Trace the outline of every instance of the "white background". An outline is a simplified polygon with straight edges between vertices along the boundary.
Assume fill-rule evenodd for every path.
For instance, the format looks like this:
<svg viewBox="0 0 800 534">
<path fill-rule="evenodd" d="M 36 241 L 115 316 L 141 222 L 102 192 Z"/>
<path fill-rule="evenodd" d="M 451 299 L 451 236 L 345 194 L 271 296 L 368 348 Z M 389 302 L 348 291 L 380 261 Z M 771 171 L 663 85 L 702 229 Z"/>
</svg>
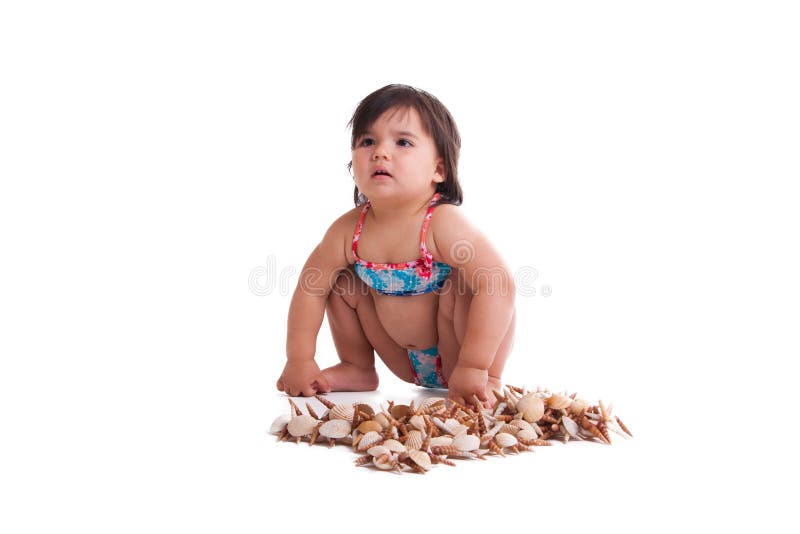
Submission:
<svg viewBox="0 0 800 534">
<path fill-rule="evenodd" d="M 788 492 L 777 488 L 797 476 L 794 381 L 788 368 L 798 356 L 798 208 L 800 95 L 798 17 L 790 2 L 573 2 L 469 4 L 450 2 L 306 2 L 287 7 L 255 2 L 6 2 L 0 10 L 0 355 L 0 531 L 154 532 L 384 531 L 393 523 L 410 528 L 536 529 L 629 531 L 726 526 L 791 529 Z M 535 296 L 519 296 L 516 347 L 503 378 L 511 384 L 565 389 L 611 403 L 637 438 L 612 445 L 570 444 L 512 458 L 438 467 L 426 476 L 396 476 L 351 466 L 352 452 L 276 443 L 265 431 L 289 405 L 273 386 L 283 366 L 286 312 L 299 269 L 332 220 L 352 206 L 347 123 L 360 98 L 388 83 L 408 83 L 435 94 L 455 116 L 463 139 L 460 173 L 465 196 L 463 210 L 495 243 L 515 273 L 536 268 Z M 380 391 L 358 398 L 407 401 L 423 394 L 381 369 Z M 325 325 L 317 343 L 321 366 L 338 361 Z M 271 266 L 274 288 L 254 294 L 248 277 Z"/>
</svg>

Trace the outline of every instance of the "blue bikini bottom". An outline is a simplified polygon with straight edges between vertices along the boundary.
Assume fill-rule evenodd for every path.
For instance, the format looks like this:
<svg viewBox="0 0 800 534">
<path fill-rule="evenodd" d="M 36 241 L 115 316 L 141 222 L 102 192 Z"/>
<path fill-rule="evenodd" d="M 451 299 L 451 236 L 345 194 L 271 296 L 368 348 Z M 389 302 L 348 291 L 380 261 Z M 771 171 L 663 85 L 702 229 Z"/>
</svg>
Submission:
<svg viewBox="0 0 800 534">
<path fill-rule="evenodd" d="M 448 386 L 442 372 L 442 365 L 437 346 L 434 346 L 427 349 L 408 349 L 408 355 L 414 377 L 415 384 L 419 386 L 431 388 L 447 388 Z"/>
</svg>

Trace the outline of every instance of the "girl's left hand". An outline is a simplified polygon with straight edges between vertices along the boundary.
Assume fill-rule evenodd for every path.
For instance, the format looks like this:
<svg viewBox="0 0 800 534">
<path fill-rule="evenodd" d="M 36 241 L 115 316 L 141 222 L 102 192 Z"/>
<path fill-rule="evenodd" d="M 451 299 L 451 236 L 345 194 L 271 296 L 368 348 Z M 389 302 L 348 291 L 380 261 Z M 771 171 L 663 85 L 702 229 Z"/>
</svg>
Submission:
<svg viewBox="0 0 800 534">
<path fill-rule="evenodd" d="M 487 389 L 488 381 L 488 371 L 484 369 L 480 369 L 460 366 L 456 365 L 448 381 L 448 389 L 449 387 L 448 399 L 463 405 L 474 404 L 473 396 L 483 403 L 484 407 L 491 407 L 493 396 Z"/>
</svg>

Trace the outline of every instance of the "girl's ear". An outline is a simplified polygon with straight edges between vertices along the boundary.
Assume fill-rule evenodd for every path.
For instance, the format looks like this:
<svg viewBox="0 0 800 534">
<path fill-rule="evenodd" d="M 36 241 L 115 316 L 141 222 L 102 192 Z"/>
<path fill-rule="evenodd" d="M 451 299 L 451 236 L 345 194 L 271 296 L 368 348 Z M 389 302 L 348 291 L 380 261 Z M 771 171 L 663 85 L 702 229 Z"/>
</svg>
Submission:
<svg viewBox="0 0 800 534">
<path fill-rule="evenodd" d="M 432 180 L 436 183 L 443 183 L 445 180 L 445 173 L 443 161 L 440 157 L 436 164 L 435 173 Z"/>
</svg>

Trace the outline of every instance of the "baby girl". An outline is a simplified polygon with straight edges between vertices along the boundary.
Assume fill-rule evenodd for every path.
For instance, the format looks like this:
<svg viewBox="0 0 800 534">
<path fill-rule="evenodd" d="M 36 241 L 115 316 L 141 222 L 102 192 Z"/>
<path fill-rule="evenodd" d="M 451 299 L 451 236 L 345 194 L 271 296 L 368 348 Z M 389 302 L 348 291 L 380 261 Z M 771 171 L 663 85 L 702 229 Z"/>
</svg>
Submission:
<svg viewBox="0 0 800 534">
<path fill-rule="evenodd" d="M 404 85 L 388 85 L 362 99 L 350 121 L 352 158 L 350 166 L 355 182 L 354 207 L 333 222 L 305 263 L 288 314 L 287 361 L 276 387 L 292 396 L 335 391 L 364 391 L 378 388 L 374 356 L 375 352 L 396 376 L 423 387 L 448 388 L 449 399 L 464 404 L 477 399 L 488 405 L 493 403 L 492 389 L 500 390 L 502 371 L 512 348 L 515 325 L 515 287 L 511 273 L 488 239 L 465 218 L 458 206 L 463 202 L 457 167 L 461 139 L 451 114 L 435 97 L 422 90 Z M 315 360 L 316 338 L 325 312 L 340 362 L 321 371 Z"/>
</svg>

